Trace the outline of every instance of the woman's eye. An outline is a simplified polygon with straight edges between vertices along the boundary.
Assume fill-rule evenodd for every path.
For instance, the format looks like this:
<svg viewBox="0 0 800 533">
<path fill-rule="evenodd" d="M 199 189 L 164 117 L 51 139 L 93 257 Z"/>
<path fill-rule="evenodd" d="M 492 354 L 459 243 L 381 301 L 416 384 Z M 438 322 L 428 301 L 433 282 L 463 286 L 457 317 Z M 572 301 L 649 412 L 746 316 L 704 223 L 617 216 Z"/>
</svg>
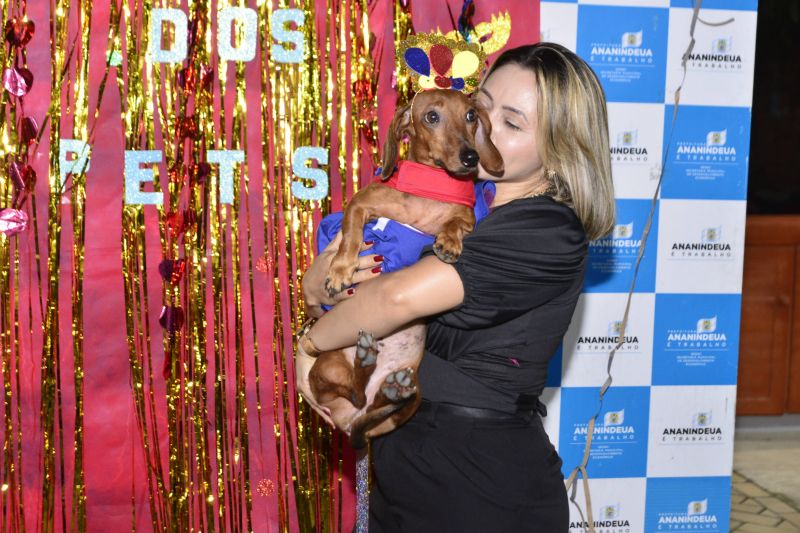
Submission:
<svg viewBox="0 0 800 533">
<path fill-rule="evenodd" d="M 439 116 L 437 112 L 435 111 L 430 111 L 425 114 L 425 121 L 431 124 L 435 124 L 439 122 Z"/>
<path fill-rule="evenodd" d="M 471 123 L 476 121 L 477 119 L 477 114 L 475 110 L 471 109 L 467 112 L 465 119 L 466 118 L 467 123 Z"/>
<path fill-rule="evenodd" d="M 506 125 L 512 129 L 515 130 L 519 130 L 522 129 L 518 127 L 518 126 L 511 122 L 507 120 L 505 120 Z"/>
</svg>

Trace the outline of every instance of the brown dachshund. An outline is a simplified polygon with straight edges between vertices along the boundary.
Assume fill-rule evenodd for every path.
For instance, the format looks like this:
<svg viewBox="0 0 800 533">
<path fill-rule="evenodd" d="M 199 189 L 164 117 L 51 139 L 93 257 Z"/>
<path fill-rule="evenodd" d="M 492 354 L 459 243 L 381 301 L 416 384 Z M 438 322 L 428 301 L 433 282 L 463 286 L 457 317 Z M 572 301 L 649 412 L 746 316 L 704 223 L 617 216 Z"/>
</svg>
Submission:
<svg viewBox="0 0 800 533">
<path fill-rule="evenodd" d="M 424 351 L 425 324 L 419 321 L 379 341 L 361 331 L 356 347 L 321 353 L 309 373 L 310 387 L 318 403 L 329 408 L 336 426 L 348 433 L 354 447 L 363 447 L 369 438 L 391 431 L 415 413 L 420 401 L 416 383 L 416 371 Z M 456 90 L 430 90 L 418 93 L 410 104 L 400 108 L 393 119 L 383 153 L 382 180 L 390 179 L 397 161 L 399 141 L 407 135 L 410 141 L 408 160 L 443 169 L 455 179 L 472 180 L 480 163 L 487 172 L 498 176 L 503 174 L 503 160 L 490 139 L 491 125 L 486 112 L 467 96 Z M 331 263 L 326 288 L 331 296 L 351 285 L 356 268 L 365 224 L 370 220 L 385 217 L 414 227 L 425 233 L 435 235 L 434 252 L 444 262 L 455 263 L 461 254 L 463 237 L 473 229 L 475 221 L 472 208 L 460 204 L 443 202 L 402 192 L 381 183 L 373 183 L 357 193 L 347 206 L 342 223 L 343 240 Z"/>
</svg>

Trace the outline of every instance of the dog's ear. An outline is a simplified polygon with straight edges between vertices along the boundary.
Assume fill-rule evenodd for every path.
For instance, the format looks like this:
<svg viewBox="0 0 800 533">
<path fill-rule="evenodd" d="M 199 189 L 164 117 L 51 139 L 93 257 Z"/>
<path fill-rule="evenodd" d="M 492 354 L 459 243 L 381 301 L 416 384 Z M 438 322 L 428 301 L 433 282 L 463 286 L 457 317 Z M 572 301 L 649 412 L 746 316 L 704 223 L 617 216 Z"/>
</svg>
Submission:
<svg viewBox="0 0 800 533">
<path fill-rule="evenodd" d="M 488 113 L 481 106 L 476 106 L 479 122 L 475 135 L 476 149 L 480 158 L 480 164 L 488 173 L 494 176 L 501 176 L 504 172 L 504 163 L 502 157 L 490 138 L 492 128 Z"/>
<path fill-rule="evenodd" d="M 393 174 L 395 166 L 397 162 L 399 147 L 399 143 L 406 134 L 413 134 L 413 129 L 410 103 L 398 108 L 392 121 L 389 130 L 386 141 L 383 148 L 381 179 L 386 180 Z"/>
</svg>

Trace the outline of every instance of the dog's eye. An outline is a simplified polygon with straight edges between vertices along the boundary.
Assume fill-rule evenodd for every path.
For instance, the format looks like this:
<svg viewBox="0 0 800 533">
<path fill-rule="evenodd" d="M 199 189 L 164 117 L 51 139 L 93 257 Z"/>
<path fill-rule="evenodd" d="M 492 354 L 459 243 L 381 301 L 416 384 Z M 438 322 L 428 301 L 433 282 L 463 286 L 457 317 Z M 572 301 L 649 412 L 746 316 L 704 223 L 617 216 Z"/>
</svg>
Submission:
<svg viewBox="0 0 800 533">
<path fill-rule="evenodd" d="M 434 124 L 438 123 L 440 119 L 439 114 L 435 111 L 430 111 L 425 114 L 425 120 L 430 124 Z"/>
<path fill-rule="evenodd" d="M 477 119 L 477 114 L 475 110 L 474 109 L 470 109 L 466 114 L 466 121 L 469 123 L 475 122 Z"/>
</svg>

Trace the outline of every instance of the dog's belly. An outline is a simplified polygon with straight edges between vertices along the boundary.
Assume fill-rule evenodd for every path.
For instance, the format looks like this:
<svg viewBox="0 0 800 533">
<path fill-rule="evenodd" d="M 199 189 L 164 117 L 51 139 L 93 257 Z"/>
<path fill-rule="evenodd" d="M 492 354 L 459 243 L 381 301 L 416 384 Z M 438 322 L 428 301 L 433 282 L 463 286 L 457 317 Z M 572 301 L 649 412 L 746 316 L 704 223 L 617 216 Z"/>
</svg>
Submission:
<svg viewBox="0 0 800 533">
<path fill-rule="evenodd" d="M 350 402 L 342 401 L 331 402 L 328 406 L 332 409 L 332 414 L 338 426 L 342 428 L 349 434 L 352 422 L 367 411 L 371 406 L 376 395 L 387 376 L 391 372 L 408 368 L 417 369 L 423 355 L 426 332 L 426 326 L 422 323 L 416 323 L 378 341 L 379 351 L 377 357 L 376 367 L 372 374 L 365 390 L 367 400 L 364 408 L 360 409 L 355 408 Z M 349 363 L 355 365 L 355 347 L 348 347 L 345 351 Z"/>
</svg>

